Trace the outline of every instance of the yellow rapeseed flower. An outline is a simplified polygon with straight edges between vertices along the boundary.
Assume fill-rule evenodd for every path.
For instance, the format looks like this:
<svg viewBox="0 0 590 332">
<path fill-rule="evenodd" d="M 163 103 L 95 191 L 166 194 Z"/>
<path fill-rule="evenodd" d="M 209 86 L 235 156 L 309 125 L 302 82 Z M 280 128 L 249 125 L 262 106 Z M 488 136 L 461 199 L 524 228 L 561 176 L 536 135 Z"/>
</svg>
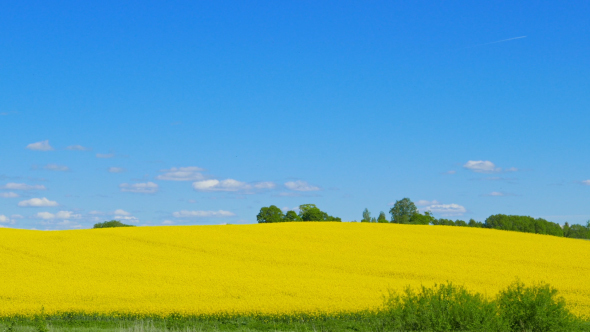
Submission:
<svg viewBox="0 0 590 332">
<path fill-rule="evenodd" d="M 249 225 L 117 228 L 49 232 L 0 228 L 0 316 L 32 315 L 40 312 L 43 306 L 46 315 L 70 311 L 103 314 L 135 314 L 142 315 L 247 313 L 252 314 L 334 313 L 379 308 L 388 289 L 401 290 L 406 286 L 432 285 L 449 281 L 492 297 L 518 278 L 524 283 L 547 282 L 559 290 L 573 312 L 582 316 L 590 316 L 590 241 L 495 230 L 460 227 L 346 223 L 283 223 Z"/>
</svg>

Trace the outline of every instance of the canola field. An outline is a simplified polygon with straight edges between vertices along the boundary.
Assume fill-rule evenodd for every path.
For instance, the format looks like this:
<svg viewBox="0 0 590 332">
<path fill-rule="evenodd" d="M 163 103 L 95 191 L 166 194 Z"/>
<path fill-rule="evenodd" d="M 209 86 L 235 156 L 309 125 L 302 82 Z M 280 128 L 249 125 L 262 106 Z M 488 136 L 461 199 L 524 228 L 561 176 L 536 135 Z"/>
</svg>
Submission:
<svg viewBox="0 0 590 332">
<path fill-rule="evenodd" d="M 217 314 L 251 314 L 338 313 L 380 308 L 389 289 L 402 291 L 406 286 L 430 286 L 448 281 L 465 286 L 469 289 L 492 296 L 518 278 L 525 283 L 546 282 L 559 290 L 572 312 L 580 316 L 590 317 L 590 241 L 504 231 L 460 227 L 347 223 L 282 223 L 276 224 L 119 228 L 63 231 L 41 231 L 0 229 L 0 317 L 38 314 L 43 309 L 45 314 L 72 312 L 113 315 L 167 315 L 175 312 L 184 315 Z"/>
</svg>

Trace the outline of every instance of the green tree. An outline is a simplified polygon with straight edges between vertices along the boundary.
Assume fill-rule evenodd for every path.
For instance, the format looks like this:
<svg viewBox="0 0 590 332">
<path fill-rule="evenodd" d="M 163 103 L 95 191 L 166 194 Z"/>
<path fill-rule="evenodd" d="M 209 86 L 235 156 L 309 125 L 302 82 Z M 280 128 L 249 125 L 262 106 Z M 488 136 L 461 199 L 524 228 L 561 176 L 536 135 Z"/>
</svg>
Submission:
<svg viewBox="0 0 590 332">
<path fill-rule="evenodd" d="M 394 223 L 406 224 L 411 222 L 411 219 L 414 214 L 418 213 L 418 210 L 413 202 L 408 198 L 404 198 L 401 200 L 396 201 L 393 207 L 389 211 L 391 215 L 391 222 Z"/>
<path fill-rule="evenodd" d="M 112 221 L 107 221 L 100 223 L 98 223 L 94 224 L 93 228 L 103 228 L 122 227 L 136 227 L 133 225 L 124 224 L 119 221 L 115 220 L 110 220 Z"/>
<path fill-rule="evenodd" d="M 479 228 L 483 227 L 483 223 L 481 222 L 475 221 L 474 219 L 470 219 L 468 225 L 470 227 L 475 227 Z"/>
<path fill-rule="evenodd" d="M 432 223 L 436 220 L 430 211 L 425 211 L 424 214 L 416 213 L 411 216 L 410 221 L 411 224 L 416 224 L 427 225 Z"/>
<path fill-rule="evenodd" d="M 386 223 L 388 222 L 386 216 L 385 212 L 381 211 L 377 219 L 377 222 L 380 223 Z"/>
<path fill-rule="evenodd" d="M 361 222 L 371 222 L 371 214 L 367 208 L 365 208 L 362 214 L 363 218 L 362 218 Z"/>
<path fill-rule="evenodd" d="M 284 221 L 299 221 L 301 220 L 295 211 L 290 210 L 285 214 L 284 219 Z"/>
<path fill-rule="evenodd" d="M 257 215 L 257 219 L 258 223 L 271 223 L 282 222 L 284 218 L 284 215 L 282 211 L 277 207 L 278 206 L 272 205 L 268 207 L 262 207 L 260 210 L 259 214 Z"/>
<path fill-rule="evenodd" d="M 326 214 L 316 207 L 311 207 L 313 208 L 306 209 L 304 213 L 302 214 L 301 215 L 301 219 L 304 221 L 324 221 L 327 216 L 327 214 Z"/>
<path fill-rule="evenodd" d="M 341 221 L 341 218 L 335 217 L 329 215 L 325 212 L 321 211 L 315 204 L 303 204 L 299 206 L 300 211 L 299 216 L 302 221 Z"/>
</svg>

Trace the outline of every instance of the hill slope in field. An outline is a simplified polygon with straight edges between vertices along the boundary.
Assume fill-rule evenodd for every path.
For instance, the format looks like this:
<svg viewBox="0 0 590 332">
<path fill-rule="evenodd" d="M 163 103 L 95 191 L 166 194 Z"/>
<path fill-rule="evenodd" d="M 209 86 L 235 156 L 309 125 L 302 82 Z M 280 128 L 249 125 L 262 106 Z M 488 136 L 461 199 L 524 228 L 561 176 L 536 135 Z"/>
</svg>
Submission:
<svg viewBox="0 0 590 332">
<path fill-rule="evenodd" d="M 354 311 L 379 307 L 388 289 L 401 290 L 406 286 L 431 285 L 448 281 L 465 285 L 468 289 L 492 295 L 518 278 L 525 283 L 546 282 L 559 289 L 573 312 L 579 315 L 590 315 L 590 242 L 549 236 L 495 230 L 458 227 L 347 223 L 283 223 L 246 225 L 117 228 L 50 232 L 8 229 L 0 229 L 0 316 L 40 312 L 42 305 L 46 313 L 81 311 L 89 313 L 106 313 L 165 314 L 173 312 L 189 314 L 230 312 L 243 313 L 274 313 Z"/>
</svg>

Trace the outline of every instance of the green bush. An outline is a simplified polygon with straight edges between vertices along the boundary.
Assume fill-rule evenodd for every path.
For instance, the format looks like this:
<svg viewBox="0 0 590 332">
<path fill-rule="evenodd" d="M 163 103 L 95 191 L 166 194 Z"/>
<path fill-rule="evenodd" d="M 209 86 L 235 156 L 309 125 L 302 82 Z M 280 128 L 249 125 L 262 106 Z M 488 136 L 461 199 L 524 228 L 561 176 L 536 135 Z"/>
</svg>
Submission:
<svg viewBox="0 0 590 332">
<path fill-rule="evenodd" d="M 386 311 L 393 329 L 416 331 L 479 331 L 502 330 L 501 322 L 497 318 L 497 309 L 494 303 L 488 301 L 480 294 L 468 292 L 464 287 L 449 284 L 436 285 L 432 288 L 423 287 L 416 293 L 409 286 L 401 296 L 391 293 L 385 303 Z"/>
<path fill-rule="evenodd" d="M 96 223 L 93 228 L 102 228 L 121 227 L 135 227 L 134 225 L 130 225 L 124 224 L 119 221 L 115 220 L 110 220 L 112 221 L 107 221 L 100 223 Z"/>
<path fill-rule="evenodd" d="M 565 299 L 557 296 L 557 290 L 546 284 L 539 284 L 531 287 L 527 287 L 520 282 L 515 282 L 506 289 L 498 294 L 497 301 L 502 318 L 513 331 L 569 331 L 573 329 L 575 321 L 575 317 L 565 308 Z"/>
<path fill-rule="evenodd" d="M 557 296 L 557 291 L 546 284 L 539 284 L 528 287 L 519 282 L 515 282 L 506 289 L 502 291 L 493 299 L 488 299 L 481 294 L 468 292 L 464 287 L 448 284 L 436 285 L 432 288 L 423 287 L 417 292 L 408 287 L 402 294 L 390 293 L 385 299 L 383 315 L 387 326 L 393 330 L 414 331 L 536 331 L 542 332 L 549 331 L 564 331 L 587 330 L 587 325 L 573 315 L 566 309 L 564 299 Z"/>
</svg>

